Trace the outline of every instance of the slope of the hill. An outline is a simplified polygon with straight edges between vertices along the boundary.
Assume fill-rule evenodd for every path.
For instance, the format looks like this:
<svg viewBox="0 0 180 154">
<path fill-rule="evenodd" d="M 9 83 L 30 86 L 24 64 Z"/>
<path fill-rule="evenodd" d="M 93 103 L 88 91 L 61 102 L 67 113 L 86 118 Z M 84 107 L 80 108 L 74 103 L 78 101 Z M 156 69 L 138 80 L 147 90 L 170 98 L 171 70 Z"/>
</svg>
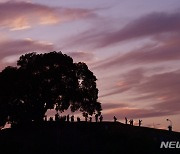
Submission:
<svg viewBox="0 0 180 154">
<path fill-rule="evenodd" d="M 180 149 L 160 149 L 161 141 L 180 141 L 180 133 L 176 132 L 171 132 L 164 130 L 160 130 L 149 128 L 126 125 L 119 123 L 107 122 L 97 123 L 77 122 L 73 123 L 61 122 L 45 122 L 40 124 L 28 124 L 13 128 L 0 131 L 0 151 L 4 154 L 8 153 L 19 154 L 74 154 L 78 153 L 89 154 L 127 154 L 131 153 L 138 154 L 160 154 L 158 153 L 166 154 L 168 153 L 173 154 L 180 153 Z"/>
</svg>

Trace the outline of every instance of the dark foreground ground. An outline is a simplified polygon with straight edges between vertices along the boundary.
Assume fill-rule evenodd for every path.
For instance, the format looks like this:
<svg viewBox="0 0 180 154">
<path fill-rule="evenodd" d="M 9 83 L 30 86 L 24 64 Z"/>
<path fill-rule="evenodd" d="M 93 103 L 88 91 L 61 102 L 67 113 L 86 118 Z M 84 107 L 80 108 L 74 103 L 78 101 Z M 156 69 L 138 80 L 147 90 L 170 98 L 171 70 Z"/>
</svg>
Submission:
<svg viewBox="0 0 180 154">
<path fill-rule="evenodd" d="M 35 124 L 37 125 L 31 124 L 24 126 L 3 130 L 0 131 L 0 153 L 5 154 L 9 153 L 18 154 L 77 154 L 81 153 L 86 154 L 136 154 L 180 154 L 180 149 L 160 149 L 160 145 L 161 141 L 180 141 L 180 133 L 174 132 L 169 132 L 164 130 L 160 130 L 148 128 L 126 125 L 119 123 L 108 122 L 98 123 L 89 123 L 81 122 L 77 123 L 49 122 L 45 122 L 47 123 Z"/>
</svg>

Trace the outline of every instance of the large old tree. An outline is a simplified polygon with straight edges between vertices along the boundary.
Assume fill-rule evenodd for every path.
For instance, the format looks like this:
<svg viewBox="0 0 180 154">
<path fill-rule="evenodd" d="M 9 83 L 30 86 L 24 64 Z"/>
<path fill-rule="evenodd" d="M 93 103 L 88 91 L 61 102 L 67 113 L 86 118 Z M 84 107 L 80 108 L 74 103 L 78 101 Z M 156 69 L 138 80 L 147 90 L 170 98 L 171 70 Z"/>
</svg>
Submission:
<svg viewBox="0 0 180 154">
<path fill-rule="evenodd" d="M 92 72 L 90 71 L 85 63 L 74 63 L 72 58 L 60 52 L 52 52 L 48 53 L 42 54 L 31 53 L 23 55 L 20 58 L 17 62 L 17 67 L 6 67 L 0 74 L 0 126 L 4 125 L 7 120 L 13 123 L 13 122 L 32 121 L 39 121 L 43 119 L 44 115 L 48 109 L 55 109 L 61 112 L 70 108 L 72 112 L 79 111 L 86 115 L 88 114 L 91 115 L 96 113 L 100 114 L 101 108 L 101 104 L 97 102 L 98 96 L 98 90 L 96 87 L 96 78 Z"/>
</svg>

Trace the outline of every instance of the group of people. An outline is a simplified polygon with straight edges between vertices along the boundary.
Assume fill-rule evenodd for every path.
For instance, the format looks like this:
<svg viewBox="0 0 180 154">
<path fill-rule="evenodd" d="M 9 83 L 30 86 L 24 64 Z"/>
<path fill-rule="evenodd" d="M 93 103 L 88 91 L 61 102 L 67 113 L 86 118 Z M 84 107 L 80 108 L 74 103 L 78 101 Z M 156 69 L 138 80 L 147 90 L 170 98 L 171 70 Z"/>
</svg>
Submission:
<svg viewBox="0 0 180 154">
<path fill-rule="evenodd" d="M 133 126 L 134 125 L 134 121 L 135 120 L 131 119 L 129 120 L 129 124 Z M 138 122 L 139 128 L 142 124 L 142 120 L 140 118 Z M 128 124 L 128 120 L 126 116 L 125 119 L 125 124 Z M 115 123 L 116 121 L 117 123 L 117 119 L 116 116 L 113 117 Z"/>
<path fill-rule="evenodd" d="M 102 122 L 103 120 L 103 116 L 101 114 L 100 117 L 97 113 L 95 116 L 95 120 L 97 123 L 99 118 L 99 122 Z"/>
<path fill-rule="evenodd" d="M 74 122 L 75 121 L 74 116 L 75 115 L 70 116 L 69 113 L 66 117 L 66 115 L 60 116 L 57 112 L 55 115 L 55 121 L 62 121 L 66 122 L 64 121 L 71 122 L 69 121 Z M 81 118 L 77 117 L 77 121 L 80 121 L 80 119 Z"/>
<path fill-rule="evenodd" d="M 134 121 L 135 120 L 131 119 L 129 120 L 129 124 L 133 126 L 134 125 Z M 138 122 L 139 128 L 142 124 L 142 120 L 140 118 Z M 128 120 L 126 116 L 125 119 L 125 124 L 128 124 Z"/>
<path fill-rule="evenodd" d="M 75 120 L 75 119 L 74 115 L 70 116 L 69 114 L 66 116 L 67 115 L 61 116 L 57 113 L 55 115 L 55 119 L 52 118 L 54 117 L 50 117 L 49 120 L 50 121 L 55 121 L 53 120 L 58 121 L 63 121 L 66 122 L 64 121 L 70 122 L 74 122 Z M 98 114 L 96 114 L 95 117 L 95 122 L 102 122 L 103 120 L 103 116 Z M 92 117 L 85 116 L 85 121 L 88 122 L 92 122 Z M 47 115 L 44 116 L 44 121 L 48 121 L 47 119 Z M 80 122 L 81 121 L 80 117 L 77 117 L 77 122 Z"/>
<path fill-rule="evenodd" d="M 62 121 L 73 122 L 75 121 L 74 116 L 75 115 L 70 116 L 69 113 L 66 117 L 65 115 L 63 116 L 59 116 L 59 115 L 57 112 L 55 115 L 55 121 Z M 95 122 L 102 122 L 103 120 L 103 116 L 98 114 L 96 114 L 95 117 Z M 87 116 L 83 116 L 85 117 L 85 121 L 88 122 L 92 122 L 92 117 L 88 117 L 88 115 L 85 115 Z M 129 124 L 133 126 L 134 125 L 134 121 L 135 120 L 131 119 L 129 120 Z M 139 119 L 138 124 L 140 127 L 142 124 L 142 120 Z M 126 116 L 125 119 L 125 124 L 128 124 L 128 120 Z M 116 121 L 117 123 L 117 117 L 115 116 L 113 118 L 115 123 Z M 81 121 L 80 117 L 77 117 L 77 122 L 80 122 Z M 53 117 L 51 117 L 50 116 L 49 121 L 53 121 Z M 47 116 L 45 116 L 45 121 L 47 121 Z"/>
</svg>

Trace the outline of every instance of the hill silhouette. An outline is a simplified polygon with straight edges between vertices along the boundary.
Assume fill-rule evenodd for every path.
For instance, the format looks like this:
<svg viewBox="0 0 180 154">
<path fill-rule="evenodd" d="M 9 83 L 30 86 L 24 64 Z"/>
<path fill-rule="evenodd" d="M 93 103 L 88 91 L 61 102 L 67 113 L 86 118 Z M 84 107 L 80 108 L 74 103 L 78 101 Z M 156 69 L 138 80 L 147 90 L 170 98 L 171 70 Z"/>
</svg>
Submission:
<svg viewBox="0 0 180 154">
<path fill-rule="evenodd" d="M 161 141 L 180 141 L 180 133 L 176 132 L 171 132 L 164 130 L 142 127 L 126 125 L 118 122 L 104 122 L 100 123 L 90 122 L 56 122 L 46 121 L 48 122 L 22 124 L 10 129 L 5 129 L 0 131 L 0 148 L 3 153 L 34 154 L 70 154 L 74 153 L 95 154 L 119 154 L 121 153 L 126 154 L 131 153 L 136 154 L 169 154 L 167 153 L 175 154 L 179 153 L 180 149 L 160 149 L 160 145 Z"/>
<path fill-rule="evenodd" d="M 98 100 L 98 90 L 96 85 L 97 77 L 91 72 L 86 64 L 82 62 L 75 63 L 72 58 L 60 52 L 54 52 L 39 54 L 33 53 L 29 53 L 21 56 L 17 62 L 17 67 L 7 66 L 0 74 L 0 128 L 4 126 L 7 122 L 11 124 L 13 128 L 0 130 L 0 149 L 3 154 L 10 154 L 14 153 L 21 154 L 74 154 L 78 153 L 89 154 L 117 154 L 121 153 L 126 154 L 130 153 L 139 154 L 174 153 L 178 153 L 180 149 L 160 149 L 161 141 L 180 141 L 180 133 L 133 126 L 133 121 L 132 119 L 129 126 L 118 122 L 102 122 L 103 120 L 101 104 Z M 92 119 L 95 114 L 96 121 L 98 121 L 98 117 L 100 122 L 82 122 L 78 116 L 77 119 L 78 122 L 74 122 L 74 116 L 69 117 L 69 115 L 62 117 L 59 114 L 69 109 L 71 112 L 80 111 L 87 121 L 88 117 Z M 50 121 L 46 121 L 47 117 L 46 113 L 48 109 L 56 109 L 55 122 L 51 116 Z M 114 115 L 114 121 L 118 120 Z M 139 125 L 142 123 L 139 120 Z"/>
</svg>

